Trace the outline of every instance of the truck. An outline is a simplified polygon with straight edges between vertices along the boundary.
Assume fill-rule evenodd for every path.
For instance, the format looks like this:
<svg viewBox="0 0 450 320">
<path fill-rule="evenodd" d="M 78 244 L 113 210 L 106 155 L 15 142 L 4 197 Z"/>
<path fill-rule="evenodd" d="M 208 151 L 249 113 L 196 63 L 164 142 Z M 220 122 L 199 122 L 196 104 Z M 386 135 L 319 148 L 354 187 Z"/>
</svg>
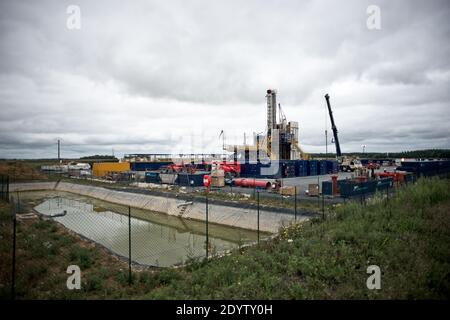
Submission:
<svg viewBox="0 0 450 320">
<path fill-rule="evenodd" d="M 341 157 L 341 161 L 339 161 L 339 167 L 340 171 L 347 172 L 353 172 L 358 169 L 362 169 L 363 167 L 360 160 L 355 158 L 353 158 Z"/>
</svg>

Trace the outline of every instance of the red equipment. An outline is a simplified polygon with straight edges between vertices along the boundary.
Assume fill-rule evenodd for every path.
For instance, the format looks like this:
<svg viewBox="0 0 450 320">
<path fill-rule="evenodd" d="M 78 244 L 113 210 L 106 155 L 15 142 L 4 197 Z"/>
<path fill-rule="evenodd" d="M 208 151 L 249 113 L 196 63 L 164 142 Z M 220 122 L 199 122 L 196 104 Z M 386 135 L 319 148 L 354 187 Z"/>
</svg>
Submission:
<svg viewBox="0 0 450 320">
<path fill-rule="evenodd" d="M 337 175 L 333 175 L 331 176 L 332 180 L 332 195 L 336 195 L 338 192 L 338 187 L 337 180 L 338 176 Z"/>
<path fill-rule="evenodd" d="M 366 168 L 370 170 L 373 169 L 380 169 L 380 165 L 377 163 L 375 163 L 371 162 L 367 164 Z"/>
<path fill-rule="evenodd" d="M 268 181 L 264 180 L 259 180 L 248 178 L 243 178 L 239 179 L 234 179 L 233 181 L 236 186 L 246 187 L 250 188 L 254 188 L 258 187 L 261 188 L 268 189 L 272 188 L 272 183 Z"/>
<path fill-rule="evenodd" d="M 224 161 L 220 162 L 214 162 L 212 163 L 218 165 L 219 169 L 225 170 L 224 171 L 225 173 L 229 173 L 235 176 L 237 176 L 239 175 L 241 170 L 240 163 L 238 162 L 229 162 Z"/>
<path fill-rule="evenodd" d="M 170 164 L 165 167 L 162 167 L 163 172 L 164 171 L 177 173 L 182 172 L 195 173 L 196 169 L 195 166 L 194 166 L 190 164 L 182 164 L 184 163 L 179 164 L 173 163 L 174 164 Z"/>
<path fill-rule="evenodd" d="M 383 178 L 389 178 L 389 177 L 393 178 L 393 181 L 396 182 L 404 182 L 404 178 L 405 174 L 404 173 L 396 172 L 385 172 L 376 174 L 378 177 Z"/>
<path fill-rule="evenodd" d="M 204 186 L 208 188 L 210 186 L 211 180 L 211 179 L 209 175 L 204 175 L 203 178 L 203 182 Z"/>
</svg>

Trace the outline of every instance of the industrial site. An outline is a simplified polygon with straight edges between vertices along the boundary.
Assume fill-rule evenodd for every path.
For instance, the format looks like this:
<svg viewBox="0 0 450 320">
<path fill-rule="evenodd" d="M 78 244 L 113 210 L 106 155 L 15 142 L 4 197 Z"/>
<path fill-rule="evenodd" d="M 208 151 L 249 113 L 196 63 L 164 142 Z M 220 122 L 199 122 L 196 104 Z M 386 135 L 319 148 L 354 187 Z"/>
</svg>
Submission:
<svg viewBox="0 0 450 320">
<path fill-rule="evenodd" d="M 300 5 L 292 3 L 276 12 L 250 4 L 231 4 L 238 16 L 207 4 L 204 15 L 183 4 L 157 5 L 133 4 L 122 11 L 112 6 L 107 20 L 90 4 L 68 6 L 64 33 L 57 32 L 55 14 L 60 8 L 47 2 L 47 22 L 12 4 L 0 6 L 0 11 L 36 22 L 45 37 L 22 38 L 23 23 L 11 23 L 5 15 L 5 42 L 17 35 L 43 56 L 30 75 L 7 66 L 11 54 L 0 53 L 6 62 L 2 73 L 0 147 L 0 298 L 14 300 L 136 299 L 153 300 L 289 300 L 318 299 L 447 300 L 450 296 L 450 133 L 448 129 L 448 56 L 439 64 L 440 55 L 416 45 L 414 56 L 394 31 L 410 39 L 409 30 L 394 19 L 381 28 L 378 5 L 351 5 L 333 22 L 316 25 L 324 4 L 302 4 L 304 24 L 291 15 Z M 423 5 L 423 12 L 416 13 L 423 41 L 445 42 L 430 25 L 429 14 L 439 14 L 444 4 Z M 326 46 L 316 40 L 333 31 L 337 37 Z M 203 309 L 188 309 L 185 304 L 176 314 L 208 313 Z M 384 3 L 398 20 L 404 13 L 398 7 Z M 138 34 L 141 29 L 150 30 L 148 38 Z M 305 43 L 300 45 L 295 33 L 303 35 Z M 362 12 L 362 16 L 344 27 L 345 23 Z M 275 16 L 277 24 L 266 25 Z M 264 19 L 254 17 L 256 10 Z"/>
<path fill-rule="evenodd" d="M 427 176 L 449 173 L 450 163 L 448 159 L 431 158 L 421 159 L 389 158 L 365 158 L 361 156 L 348 156 L 342 154 L 339 137 L 328 94 L 324 96 L 330 119 L 333 143 L 336 150 L 325 157 L 312 157 L 300 148 L 298 122 L 288 121 L 277 101 L 277 89 L 268 89 L 266 95 L 265 113 L 267 117 L 266 132 L 260 135 L 255 135 L 253 143 L 244 145 L 223 145 L 223 154 L 125 154 L 123 158 L 106 162 L 96 161 L 75 162 L 59 160 L 59 164 L 40 166 L 41 171 L 55 176 L 59 175 L 71 178 L 110 183 L 125 182 L 134 187 L 145 190 L 177 188 L 186 193 L 193 193 L 204 190 L 227 193 L 235 192 L 252 194 L 255 190 L 266 193 L 278 193 L 285 196 L 298 196 L 302 198 L 325 196 L 329 199 L 349 198 L 364 194 L 368 194 L 413 181 L 414 177 L 421 175 Z M 58 159 L 60 154 L 60 145 L 58 140 Z M 221 135 L 225 134 L 222 129 Z"/>
</svg>

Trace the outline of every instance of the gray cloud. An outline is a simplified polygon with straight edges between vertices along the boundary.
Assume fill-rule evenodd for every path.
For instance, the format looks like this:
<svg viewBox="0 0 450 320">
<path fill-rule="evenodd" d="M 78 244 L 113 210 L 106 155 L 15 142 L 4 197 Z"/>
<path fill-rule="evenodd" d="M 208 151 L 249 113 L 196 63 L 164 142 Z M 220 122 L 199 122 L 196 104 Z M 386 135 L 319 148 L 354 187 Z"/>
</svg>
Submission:
<svg viewBox="0 0 450 320">
<path fill-rule="evenodd" d="M 323 94 L 330 93 L 344 151 L 358 150 L 363 143 L 378 151 L 390 151 L 430 147 L 450 148 L 448 123 L 450 119 L 450 25 L 447 21 L 450 10 L 449 1 L 376 1 L 381 8 L 382 30 L 371 31 L 366 28 L 366 9 L 373 1 L 351 1 L 341 4 L 330 1 L 203 1 L 139 1 L 124 4 L 118 1 L 76 1 L 81 8 L 82 28 L 71 31 L 66 28 L 67 8 L 73 1 L 46 1 L 0 2 L 0 157 L 43 157 L 53 151 L 57 138 L 62 138 L 67 151 L 73 156 L 117 150 L 121 152 L 167 152 L 187 148 L 183 138 L 201 130 L 206 148 L 220 150 L 219 131 L 224 129 L 239 142 L 243 134 L 264 131 L 265 104 L 264 95 L 266 88 L 278 88 L 280 100 L 289 120 L 300 122 L 301 143 L 306 151 L 317 152 L 324 151 L 325 112 Z M 197 146 L 190 151 L 209 151 Z"/>
</svg>

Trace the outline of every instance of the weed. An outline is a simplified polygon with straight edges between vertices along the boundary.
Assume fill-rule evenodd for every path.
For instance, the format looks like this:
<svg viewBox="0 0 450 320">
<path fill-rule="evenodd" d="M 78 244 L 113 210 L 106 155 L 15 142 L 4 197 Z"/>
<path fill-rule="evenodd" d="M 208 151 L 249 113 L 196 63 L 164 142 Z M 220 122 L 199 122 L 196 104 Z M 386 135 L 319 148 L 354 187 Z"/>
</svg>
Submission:
<svg viewBox="0 0 450 320">
<path fill-rule="evenodd" d="M 76 245 L 73 245 L 69 253 L 70 261 L 79 266 L 81 270 L 89 268 L 93 263 L 93 260 L 91 256 L 91 252 L 89 249 L 80 247 Z"/>
</svg>

